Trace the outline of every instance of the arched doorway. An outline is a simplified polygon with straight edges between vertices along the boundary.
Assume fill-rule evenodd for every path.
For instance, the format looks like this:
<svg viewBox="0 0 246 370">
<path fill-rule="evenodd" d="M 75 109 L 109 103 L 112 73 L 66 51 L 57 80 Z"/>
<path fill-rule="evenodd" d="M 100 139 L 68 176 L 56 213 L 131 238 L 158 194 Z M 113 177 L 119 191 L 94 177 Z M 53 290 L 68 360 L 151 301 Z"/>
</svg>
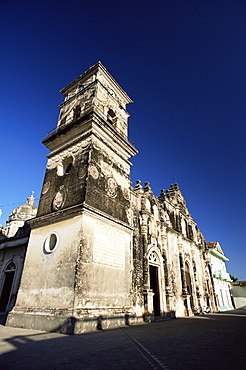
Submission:
<svg viewBox="0 0 246 370">
<path fill-rule="evenodd" d="M 10 262 L 5 269 L 4 274 L 4 279 L 3 288 L 1 293 L 0 304 L 0 312 L 5 312 L 7 308 L 9 301 L 12 289 L 14 277 L 15 276 L 16 266 L 14 262 Z"/>
<path fill-rule="evenodd" d="M 156 253 L 155 252 L 151 252 L 148 259 L 149 261 L 149 278 L 150 288 L 153 292 L 153 309 L 155 316 L 160 316 L 160 302 L 159 281 L 159 259 Z"/>
</svg>

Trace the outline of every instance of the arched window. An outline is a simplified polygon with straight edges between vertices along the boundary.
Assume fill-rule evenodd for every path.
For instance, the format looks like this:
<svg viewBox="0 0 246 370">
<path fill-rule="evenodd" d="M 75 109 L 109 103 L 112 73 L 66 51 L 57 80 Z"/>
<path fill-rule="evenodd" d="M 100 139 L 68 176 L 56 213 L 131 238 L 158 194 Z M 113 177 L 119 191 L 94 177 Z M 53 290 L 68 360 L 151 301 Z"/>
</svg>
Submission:
<svg viewBox="0 0 246 370">
<path fill-rule="evenodd" d="M 189 239 L 193 239 L 193 233 L 192 226 L 190 225 L 188 225 L 188 237 Z"/>
<path fill-rule="evenodd" d="M 190 294 L 192 293 L 191 280 L 189 269 L 189 266 L 187 262 L 185 264 L 185 274 L 187 289 L 187 293 Z"/>
<path fill-rule="evenodd" d="M 175 230 L 179 232 L 181 231 L 181 219 L 180 215 L 176 215 L 175 218 Z"/>
<path fill-rule="evenodd" d="M 159 259 L 156 253 L 155 252 L 151 252 L 149 255 L 149 259 L 148 257 L 149 263 L 155 264 L 159 264 Z"/>
<path fill-rule="evenodd" d="M 190 272 L 189 264 L 186 261 L 185 263 L 185 274 L 186 286 L 188 295 L 190 295 L 190 302 L 191 308 L 193 311 L 194 307 L 193 292 L 191 279 Z"/>
<path fill-rule="evenodd" d="M 16 270 L 16 266 L 14 262 L 12 262 L 14 261 L 10 262 L 7 266 L 5 270 L 5 272 L 9 272 L 15 270 Z"/>
<path fill-rule="evenodd" d="M 111 124 L 115 124 L 117 119 L 116 116 L 115 112 L 111 109 L 109 109 L 108 112 L 107 117 L 107 121 Z"/>
<path fill-rule="evenodd" d="M 4 273 L 4 281 L 3 288 L 1 293 L 0 304 L 0 311 L 1 311 L 5 312 L 7 308 L 10 298 L 12 290 L 13 282 L 15 274 L 16 268 L 16 266 L 14 262 L 12 260 L 6 267 Z"/>
<path fill-rule="evenodd" d="M 58 163 L 57 168 L 57 175 L 59 176 L 63 176 L 69 172 L 71 170 L 73 162 L 73 158 L 74 157 L 70 156 L 63 159 L 63 160 Z"/>
<path fill-rule="evenodd" d="M 73 113 L 73 119 L 75 120 L 79 118 L 81 114 L 81 107 L 78 105 L 74 108 Z"/>
</svg>

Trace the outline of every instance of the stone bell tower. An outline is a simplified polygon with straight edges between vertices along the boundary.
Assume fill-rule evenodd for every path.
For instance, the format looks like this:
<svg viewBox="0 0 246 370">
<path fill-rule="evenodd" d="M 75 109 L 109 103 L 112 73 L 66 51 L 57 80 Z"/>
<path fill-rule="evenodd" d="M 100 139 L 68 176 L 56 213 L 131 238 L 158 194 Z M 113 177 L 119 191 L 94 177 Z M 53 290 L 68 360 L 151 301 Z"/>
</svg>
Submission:
<svg viewBox="0 0 246 370">
<path fill-rule="evenodd" d="M 100 62 L 92 67 L 60 91 L 65 99 L 61 105 L 57 127 L 49 132 L 43 143 L 50 150 L 38 210 L 37 217 L 28 222 L 32 229 L 22 278 L 16 305 L 8 319 L 8 325 L 45 330 L 57 330 L 63 332 L 81 332 L 95 329 L 98 317 L 102 316 L 107 327 L 120 324 L 124 317 L 132 312 L 131 291 L 132 249 L 132 228 L 130 224 L 130 158 L 138 152 L 128 139 L 128 114 L 125 106 L 132 101 Z"/>
</svg>

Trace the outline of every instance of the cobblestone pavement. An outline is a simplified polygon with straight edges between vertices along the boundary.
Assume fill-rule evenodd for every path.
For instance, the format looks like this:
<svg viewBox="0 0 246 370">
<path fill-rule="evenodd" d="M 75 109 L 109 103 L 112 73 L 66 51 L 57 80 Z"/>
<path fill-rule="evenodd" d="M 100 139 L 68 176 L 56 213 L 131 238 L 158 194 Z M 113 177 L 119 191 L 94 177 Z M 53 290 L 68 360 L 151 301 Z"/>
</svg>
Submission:
<svg viewBox="0 0 246 370">
<path fill-rule="evenodd" d="M 44 332 L 0 326 L 0 370 L 18 370 L 47 369 L 51 370 L 70 369 L 154 369 L 178 370 L 180 369 L 191 370 L 205 369 L 246 370 L 246 310 L 241 309 L 222 313 L 205 315 L 147 324 L 130 326 L 109 330 L 104 330 L 91 333 L 70 336 L 61 334 Z"/>
</svg>

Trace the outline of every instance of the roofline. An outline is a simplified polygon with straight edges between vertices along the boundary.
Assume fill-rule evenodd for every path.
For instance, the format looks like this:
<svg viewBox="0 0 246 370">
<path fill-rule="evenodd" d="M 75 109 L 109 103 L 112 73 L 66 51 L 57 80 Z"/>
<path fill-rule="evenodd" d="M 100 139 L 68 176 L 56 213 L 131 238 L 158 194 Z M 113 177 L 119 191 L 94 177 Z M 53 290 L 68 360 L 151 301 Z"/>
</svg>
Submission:
<svg viewBox="0 0 246 370">
<path fill-rule="evenodd" d="M 213 255 L 219 258 L 224 261 L 229 261 L 229 259 L 215 249 L 213 248 L 209 248 L 209 252 Z"/>
</svg>

